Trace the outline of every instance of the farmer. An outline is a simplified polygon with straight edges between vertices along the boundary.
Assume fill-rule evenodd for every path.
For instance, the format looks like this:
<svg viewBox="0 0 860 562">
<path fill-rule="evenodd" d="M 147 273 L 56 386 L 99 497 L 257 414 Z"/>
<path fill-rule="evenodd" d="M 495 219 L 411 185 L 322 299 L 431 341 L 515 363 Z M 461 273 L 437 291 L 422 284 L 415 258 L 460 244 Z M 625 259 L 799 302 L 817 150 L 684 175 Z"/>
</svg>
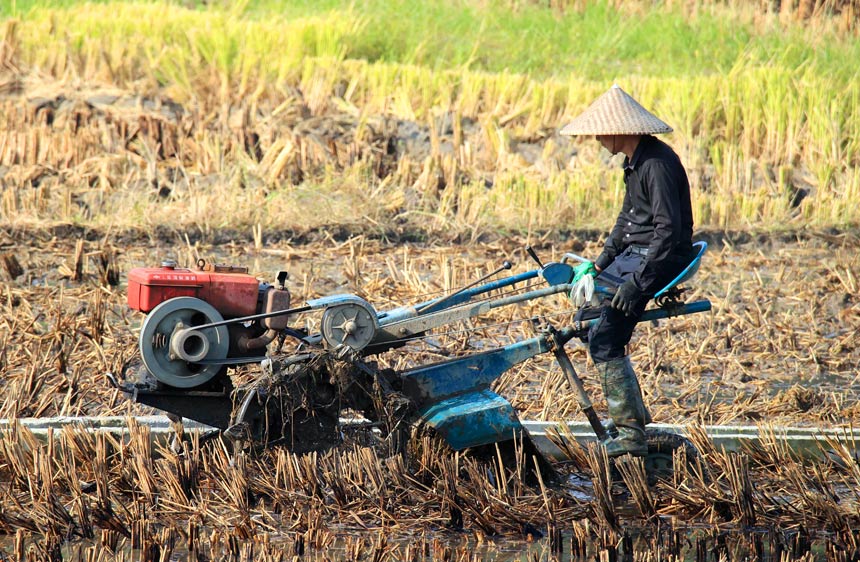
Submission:
<svg viewBox="0 0 860 562">
<path fill-rule="evenodd" d="M 652 421 L 643 401 L 640 386 L 625 349 L 648 301 L 683 270 L 692 260 L 692 217 L 689 182 L 681 160 L 669 146 L 652 135 L 671 132 L 672 128 L 645 109 L 629 95 L 615 85 L 560 131 L 564 135 L 593 135 L 611 154 L 624 153 L 623 171 L 626 190 L 622 208 L 600 255 L 593 263 L 586 262 L 577 267 L 574 283 L 587 274 L 597 278 L 601 286 L 617 287 L 614 296 L 601 304 L 598 321 L 588 332 L 589 351 L 599 373 L 610 416 L 618 431 L 618 436 L 604 444 L 609 457 L 627 454 L 642 456 L 648 453 L 644 426 Z"/>
</svg>

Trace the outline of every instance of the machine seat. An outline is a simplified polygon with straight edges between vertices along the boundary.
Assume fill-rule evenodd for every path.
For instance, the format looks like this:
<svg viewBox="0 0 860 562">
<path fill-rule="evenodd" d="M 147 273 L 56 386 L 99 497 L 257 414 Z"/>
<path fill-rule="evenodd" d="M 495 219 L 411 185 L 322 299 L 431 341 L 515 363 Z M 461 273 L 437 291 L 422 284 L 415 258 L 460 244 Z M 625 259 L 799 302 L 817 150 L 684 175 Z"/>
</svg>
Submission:
<svg viewBox="0 0 860 562">
<path fill-rule="evenodd" d="M 703 241 L 694 242 L 692 247 L 696 250 L 696 254 L 690 263 L 680 274 L 654 295 L 655 300 L 668 293 L 680 284 L 692 278 L 697 272 L 700 266 L 702 257 L 707 249 L 707 242 Z"/>
</svg>

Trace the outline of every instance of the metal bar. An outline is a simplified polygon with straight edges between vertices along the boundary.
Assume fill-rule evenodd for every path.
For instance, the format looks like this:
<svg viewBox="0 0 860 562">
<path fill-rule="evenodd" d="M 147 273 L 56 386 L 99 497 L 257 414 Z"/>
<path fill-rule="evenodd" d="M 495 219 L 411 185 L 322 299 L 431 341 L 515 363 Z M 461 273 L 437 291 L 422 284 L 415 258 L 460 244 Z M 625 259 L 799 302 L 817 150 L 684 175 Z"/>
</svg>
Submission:
<svg viewBox="0 0 860 562">
<path fill-rule="evenodd" d="M 832 453 L 828 445 L 828 440 L 839 443 L 855 456 L 860 455 L 860 428 L 852 427 L 819 428 L 813 427 L 784 427 L 761 425 L 726 426 L 716 425 L 705 425 L 703 429 L 716 448 L 728 452 L 739 452 L 750 446 L 760 445 L 763 439 L 770 439 L 771 434 L 778 442 L 785 443 L 792 452 L 801 458 L 812 459 L 828 458 Z M 583 420 L 570 421 L 522 421 L 523 425 L 540 451 L 551 459 L 558 460 L 565 460 L 563 453 L 553 444 L 548 435 L 550 429 L 558 428 L 562 425 L 566 426 L 567 432 L 578 442 L 584 445 L 595 441 L 596 437 L 591 425 Z M 689 436 L 689 424 L 680 424 L 652 423 L 647 428 Z"/>
<path fill-rule="evenodd" d="M 139 425 L 148 427 L 151 441 L 166 445 L 175 434 L 174 426 L 168 416 L 160 415 L 147 416 L 130 417 L 118 416 L 90 417 L 63 417 L 41 418 L 0 419 L 0 436 L 7 434 L 14 434 L 18 427 L 28 431 L 38 440 L 45 443 L 51 434 L 55 440 L 61 436 L 63 427 L 70 426 L 84 432 L 93 433 L 108 433 L 120 439 L 128 440 L 130 434 L 128 425 L 130 419 L 134 419 Z M 202 439 L 217 435 L 217 428 L 188 419 L 182 419 L 183 432 L 198 433 Z"/>
<path fill-rule="evenodd" d="M 646 310 L 640 318 L 639 322 L 649 321 L 696 313 L 709 311 L 712 307 L 711 303 L 708 299 L 704 299 L 675 307 L 659 308 Z"/>
<path fill-rule="evenodd" d="M 441 304 L 443 299 L 447 302 L 447 306 L 443 308 L 449 308 L 469 301 L 472 297 L 498 289 L 508 287 L 517 283 L 537 278 L 539 274 L 539 270 L 532 270 L 507 277 L 464 291 L 461 293 L 445 298 L 434 299 L 418 305 L 415 307 L 423 313 L 429 313 L 436 312 L 437 305 Z"/>
<path fill-rule="evenodd" d="M 552 334 L 554 345 L 552 350 L 554 355 L 566 377 L 569 385 L 574 393 L 582 411 L 588 420 L 599 441 L 605 441 L 608 437 L 607 433 L 595 411 L 588 395 L 581 380 L 578 376 L 574 367 L 564 349 L 564 345 L 557 336 L 557 332 L 553 329 Z"/>
<path fill-rule="evenodd" d="M 560 293 L 567 291 L 569 292 L 574 285 L 569 284 L 561 284 L 540 289 L 491 301 L 488 302 L 491 309 L 497 308 L 508 305 L 535 299 Z"/>
<path fill-rule="evenodd" d="M 769 427 L 765 425 L 707 425 L 702 428 L 717 448 L 729 452 L 742 451 L 744 444 L 753 445 L 760 442 L 763 436 L 773 434 L 778 441 L 786 443 L 793 451 L 805 457 L 820 458 L 827 455 L 827 439 L 841 443 L 856 455 L 860 452 L 860 428 L 851 426 L 828 428 L 806 427 Z M 59 437 L 61 428 L 68 425 L 79 427 L 84 431 L 103 431 L 122 434 L 127 432 L 128 417 L 118 416 L 99 417 L 69 417 L 0 419 L 0 435 L 14 430 L 15 424 L 27 429 L 43 442 L 47 437 L 49 429 L 53 428 L 55 438 Z M 575 439 L 582 443 L 593 442 L 596 438 L 592 428 L 588 423 L 580 421 L 533 421 L 525 420 L 521 422 L 541 452 L 556 460 L 564 460 L 560 450 L 552 444 L 547 435 L 548 430 L 564 424 Z M 149 426 L 154 434 L 173 434 L 168 416 L 140 416 L 134 418 L 139 424 Z M 688 425 L 654 423 L 647 427 L 685 435 L 689 434 Z M 209 432 L 215 429 L 184 418 L 183 423 L 186 430 Z M 344 425 L 366 423 L 366 420 L 341 419 Z"/>
<path fill-rule="evenodd" d="M 410 315 L 392 322 L 380 322 L 380 328 L 372 343 L 381 343 L 404 338 L 437 327 L 484 314 L 491 309 L 562 292 L 570 289 L 571 285 L 565 284 L 528 292 L 492 301 L 483 301 L 472 305 L 462 304 L 457 308 L 452 302 L 448 307 L 443 307 L 439 310 L 416 316 Z M 478 288 L 480 290 L 488 290 L 486 285 Z M 507 278 L 502 282 L 508 282 L 511 278 Z M 526 272 L 532 273 L 536 276 L 538 272 Z"/>
<path fill-rule="evenodd" d="M 306 305 L 301 307 L 258 314 L 230 319 L 212 323 L 189 327 L 189 329 L 198 330 L 202 330 L 231 324 L 247 322 L 262 319 L 284 315 L 302 313 L 313 309 L 311 306 Z"/>
<path fill-rule="evenodd" d="M 229 357 L 222 359 L 214 359 L 210 360 L 204 359 L 198 361 L 194 361 L 193 364 L 208 365 L 234 365 L 254 363 L 258 363 L 266 359 L 266 356 L 257 356 L 255 357 Z"/>
<path fill-rule="evenodd" d="M 561 263 L 566 263 L 570 259 L 574 259 L 581 263 L 588 261 L 592 261 L 573 253 L 565 253 L 564 255 Z"/>
<path fill-rule="evenodd" d="M 505 260 L 499 268 L 478 279 L 449 295 L 443 297 L 437 301 L 417 308 L 416 312 L 420 314 L 426 309 L 432 306 L 439 307 L 442 303 L 446 302 L 463 293 L 482 282 L 496 275 L 502 271 L 511 269 L 512 265 L 510 261 Z"/>
<path fill-rule="evenodd" d="M 465 304 L 455 308 L 445 309 L 432 313 L 385 324 L 380 327 L 371 343 L 377 343 L 393 341 L 445 325 L 484 314 L 489 311 L 488 303 L 477 303 L 473 304 Z"/>
<path fill-rule="evenodd" d="M 703 312 L 711 310 L 712 306 L 710 300 L 705 299 L 673 307 L 648 309 L 639 318 L 638 323 Z M 577 322 L 575 328 L 578 331 L 586 330 L 599 321 L 599 317 Z"/>
</svg>

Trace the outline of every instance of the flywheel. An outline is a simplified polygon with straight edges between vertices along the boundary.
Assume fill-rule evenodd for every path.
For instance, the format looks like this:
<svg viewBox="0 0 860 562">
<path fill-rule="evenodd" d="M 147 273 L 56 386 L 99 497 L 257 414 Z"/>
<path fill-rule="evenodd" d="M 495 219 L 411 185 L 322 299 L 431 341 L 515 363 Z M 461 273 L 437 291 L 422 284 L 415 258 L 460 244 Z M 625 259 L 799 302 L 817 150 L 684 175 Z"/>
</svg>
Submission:
<svg viewBox="0 0 860 562">
<path fill-rule="evenodd" d="M 177 297 L 161 303 L 147 315 L 142 325 L 139 340 L 139 347 L 144 367 L 161 382 L 175 388 L 193 388 L 209 382 L 223 367 L 222 363 L 209 363 L 225 359 L 229 351 L 229 334 L 226 325 L 198 330 L 192 329 L 196 326 L 222 321 L 223 317 L 213 306 L 202 300 L 191 297 Z"/>
</svg>

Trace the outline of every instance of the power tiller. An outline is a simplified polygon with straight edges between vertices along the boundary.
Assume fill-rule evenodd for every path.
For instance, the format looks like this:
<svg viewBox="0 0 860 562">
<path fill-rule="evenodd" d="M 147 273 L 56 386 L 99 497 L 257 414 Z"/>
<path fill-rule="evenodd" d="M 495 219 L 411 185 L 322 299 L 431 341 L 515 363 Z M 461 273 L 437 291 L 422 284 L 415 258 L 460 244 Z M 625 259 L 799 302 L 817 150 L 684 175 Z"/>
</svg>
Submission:
<svg viewBox="0 0 860 562">
<path fill-rule="evenodd" d="M 379 368 L 372 357 L 433 333 L 434 329 L 486 314 L 493 309 L 561 293 L 571 293 L 573 272 L 568 253 L 561 262 L 542 264 L 531 248 L 526 248 L 539 267 L 528 272 L 498 277 L 512 266 L 507 262 L 490 274 L 453 293 L 421 303 L 380 312 L 357 295 L 341 294 L 309 300 L 296 307 L 286 286 L 287 272 L 278 272 L 275 285 L 259 281 L 244 268 L 212 265 L 199 261 L 194 268 L 182 268 L 169 261 L 158 267 L 132 269 L 128 275 L 128 302 L 131 308 L 146 314 L 139 335 L 140 365 L 126 369 L 118 386 L 131 400 L 218 428 L 240 446 L 281 444 L 298 453 L 325 449 L 338 443 L 342 438 L 341 418 L 360 415 L 386 435 L 416 424 L 431 428 L 456 450 L 517 441 L 525 433 L 511 402 L 489 388 L 509 368 L 539 354 L 553 352 L 598 438 L 607 436 L 563 346 L 575 338 L 584 336 L 595 319 L 583 314 L 569 326 L 557 328 L 544 320 L 536 336 L 507 345 L 440 362 L 399 370 Z M 710 310 L 709 300 L 682 303 L 679 283 L 695 274 L 706 245 L 698 243 L 699 253 L 684 273 L 658 294 L 640 322 Z M 228 368 L 250 363 L 259 365 L 259 373 L 251 383 L 234 386 Z M 320 315 L 318 333 L 303 329 L 306 315 Z M 597 295 L 610 295 L 615 289 L 598 278 Z M 281 351 L 287 339 L 297 343 L 289 354 Z"/>
</svg>

